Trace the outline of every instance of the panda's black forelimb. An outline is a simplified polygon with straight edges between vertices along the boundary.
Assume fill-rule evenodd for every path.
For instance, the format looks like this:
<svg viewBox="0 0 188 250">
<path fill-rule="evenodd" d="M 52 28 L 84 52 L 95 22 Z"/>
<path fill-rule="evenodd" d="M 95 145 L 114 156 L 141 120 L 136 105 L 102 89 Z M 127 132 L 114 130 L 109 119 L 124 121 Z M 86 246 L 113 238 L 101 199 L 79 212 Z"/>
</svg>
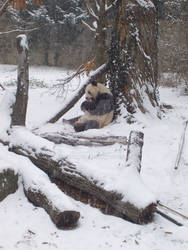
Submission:
<svg viewBox="0 0 188 250">
<path fill-rule="evenodd" d="M 75 117 L 73 118 L 68 120 L 64 119 L 62 121 L 71 125 L 75 125 L 73 124 L 79 120 L 81 116 L 77 116 L 79 117 Z"/>
<path fill-rule="evenodd" d="M 93 101 L 84 101 L 81 105 L 81 110 L 83 111 L 87 111 L 94 110 L 96 107 L 96 103 Z"/>
<path fill-rule="evenodd" d="M 74 128 L 76 132 L 79 132 L 84 131 L 90 129 L 98 129 L 99 127 L 99 123 L 95 120 L 89 120 L 83 123 L 78 123 L 74 124 Z"/>
<path fill-rule="evenodd" d="M 113 97 L 112 95 L 107 93 L 103 93 L 98 96 L 95 101 L 85 101 L 81 104 L 81 108 L 83 111 L 87 111 L 91 114 L 94 115 L 103 115 L 107 113 L 112 111 L 114 107 L 113 106 Z"/>
</svg>

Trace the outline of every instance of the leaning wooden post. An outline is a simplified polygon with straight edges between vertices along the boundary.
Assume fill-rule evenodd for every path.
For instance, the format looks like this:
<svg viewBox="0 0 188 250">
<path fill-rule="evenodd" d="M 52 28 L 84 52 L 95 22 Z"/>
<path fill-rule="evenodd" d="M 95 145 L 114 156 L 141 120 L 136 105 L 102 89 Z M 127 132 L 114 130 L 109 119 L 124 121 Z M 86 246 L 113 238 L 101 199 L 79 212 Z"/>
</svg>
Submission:
<svg viewBox="0 0 188 250">
<path fill-rule="evenodd" d="M 142 151 L 144 135 L 142 132 L 138 131 L 131 131 L 129 137 L 127 150 L 126 165 L 127 167 L 131 166 L 132 167 L 136 167 L 139 173 L 141 171 L 141 167 Z"/>
<path fill-rule="evenodd" d="M 17 84 L 16 101 L 13 107 L 12 120 L 12 125 L 18 125 L 25 126 L 26 118 L 26 114 L 28 99 L 29 80 L 29 76 L 28 49 L 28 45 L 27 36 L 24 34 L 17 36 L 16 41 L 17 41 L 18 59 L 18 73 Z"/>
</svg>

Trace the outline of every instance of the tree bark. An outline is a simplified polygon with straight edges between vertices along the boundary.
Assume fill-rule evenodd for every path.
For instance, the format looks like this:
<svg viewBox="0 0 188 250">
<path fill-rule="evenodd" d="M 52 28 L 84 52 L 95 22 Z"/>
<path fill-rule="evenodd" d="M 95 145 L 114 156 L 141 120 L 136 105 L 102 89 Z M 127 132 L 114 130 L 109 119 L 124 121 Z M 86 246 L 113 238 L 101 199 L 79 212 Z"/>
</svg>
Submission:
<svg viewBox="0 0 188 250">
<path fill-rule="evenodd" d="M 62 210 L 64 209 L 58 207 L 58 205 L 51 201 L 48 196 L 47 196 L 39 190 L 38 191 L 31 189 L 24 189 L 25 194 L 29 201 L 31 202 L 36 206 L 38 206 L 44 208 L 47 213 L 48 213 L 51 219 L 54 223 L 59 229 L 70 229 L 75 227 L 80 217 L 80 213 L 76 211 L 70 210 Z M 63 203 L 63 197 L 59 196 L 59 200 L 58 203 Z"/>
<path fill-rule="evenodd" d="M 56 144 L 65 144 L 73 146 L 81 146 L 79 145 L 86 146 L 107 146 L 112 145 L 116 143 L 127 145 L 127 137 L 121 136 L 111 136 L 107 137 L 101 136 L 93 137 L 79 136 L 81 135 L 62 133 L 49 133 L 39 134 L 41 137 L 53 142 Z"/>
<path fill-rule="evenodd" d="M 17 40 L 18 60 L 18 81 L 16 97 L 16 101 L 13 107 L 12 120 L 12 125 L 18 125 L 25 126 L 26 118 L 26 114 L 28 99 L 29 78 L 29 74 L 28 51 L 28 43 L 26 35 L 19 35 L 18 37 L 17 35 Z"/>
<path fill-rule="evenodd" d="M 143 143 L 144 134 L 142 132 L 138 131 L 131 131 L 129 137 L 128 145 L 127 149 L 126 166 L 129 167 L 136 167 L 139 173 L 140 173 L 141 169 L 142 151 Z"/>
<path fill-rule="evenodd" d="M 8 168 L 4 168 L 0 173 L 0 201 L 1 201 L 7 197 L 10 194 L 15 193 L 18 188 L 18 174 L 13 170 Z"/>
<path fill-rule="evenodd" d="M 119 0 L 115 10 L 116 16 L 116 20 L 114 24 L 111 46 L 109 53 L 109 85 L 115 98 L 115 116 L 122 115 L 124 117 L 133 116 L 137 111 L 141 111 L 144 114 L 152 110 L 158 116 L 157 78 L 158 67 L 157 58 L 157 37 L 158 33 L 157 22 L 157 14 L 156 9 L 152 2 L 153 1 L 143 1 L 144 4 L 138 1 L 130 0 L 127 1 L 123 0 Z"/>
</svg>

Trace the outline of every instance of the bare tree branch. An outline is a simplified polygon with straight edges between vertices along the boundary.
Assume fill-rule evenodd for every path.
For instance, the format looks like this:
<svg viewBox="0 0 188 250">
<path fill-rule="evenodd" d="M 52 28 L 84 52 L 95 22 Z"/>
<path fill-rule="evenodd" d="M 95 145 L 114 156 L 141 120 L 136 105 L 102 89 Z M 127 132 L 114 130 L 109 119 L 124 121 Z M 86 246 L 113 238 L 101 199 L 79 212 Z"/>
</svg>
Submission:
<svg viewBox="0 0 188 250">
<path fill-rule="evenodd" d="M 82 20 L 82 23 L 91 31 L 96 33 L 96 29 L 91 27 L 89 24 Z"/>
<path fill-rule="evenodd" d="M 84 0 L 85 5 L 87 8 L 88 12 L 94 19 L 98 21 L 99 19 L 98 14 L 97 16 L 93 9 L 89 6 L 88 1 L 89 0 Z"/>
<path fill-rule="evenodd" d="M 0 9 L 0 16 L 1 16 L 5 13 L 7 8 L 9 5 L 10 2 L 11 4 L 12 0 L 6 0 L 3 4 Z"/>
<path fill-rule="evenodd" d="M 112 2 L 113 3 L 108 6 L 106 6 L 105 10 L 106 14 L 107 14 L 112 11 L 113 7 L 115 6 L 118 1 L 119 0 L 115 0 Z"/>
</svg>

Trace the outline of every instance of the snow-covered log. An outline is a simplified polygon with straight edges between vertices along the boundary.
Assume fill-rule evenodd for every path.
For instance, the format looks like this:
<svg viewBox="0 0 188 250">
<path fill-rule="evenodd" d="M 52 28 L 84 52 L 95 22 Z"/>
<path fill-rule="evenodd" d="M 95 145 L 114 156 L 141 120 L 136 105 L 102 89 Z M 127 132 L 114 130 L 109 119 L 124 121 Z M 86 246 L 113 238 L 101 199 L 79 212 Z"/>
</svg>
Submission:
<svg viewBox="0 0 188 250">
<path fill-rule="evenodd" d="M 138 131 L 131 131 L 129 137 L 127 152 L 126 162 L 126 166 L 129 167 L 135 167 L 140 173 L 141 167 L 142 152 L 143 142 L 144 135 L 142 132 Z"/>
<path fill-rule="evenodd" d="M 29 72 L 28 67 L 29 69 L 28 56 L 28 45 L 27 36 L 23 34 L 18 36 L 17 35 L 17 40 L 18 60 L 18 72 L 16 100 L 16 101 L 13 107 L 12 121 L 12 125 L 18 125 L 25 126 L 26 114 L 28 99 L 29 78 Z"/>
<path fill-rule="evenodd" d="M 0 201 L 7 197 L 10 194 L 15 192 L 18 188 L 19 184 L 23 183 L 24 192 L 29 201 L 31 201 L 34 205 L 45 209 L 54 223 L 58 228 L 71 228 L 76 226 L 78 221 L 80 217 L 80 213 L 76 211 L 74 204 L 71 201 L 69 197 L 68 197 L 62 192 L 59 189 L 55 184 L 51 183 L 47 175 L 42 171 L 35 166 L 26 158 L 7 151 L 7 148 L 0 148 L 1 156 L 4 155 L 1 159 L 0 174 Z"/>
<path fill-rule="evenodd" d="M 74 164 L 63 157 L 63 153 L 62 151 L 58 157 L 59 152 L 56 148 L 55 144 L 33 134 L 25 129 L 17 127 L 13 129 L 9 137 L 10 150 L 16 153 L 27 157 L 37 166 L 42 170 L 47 173 L 51 180 L 54 182 L 67 194 L 78 200 L 85 202 L 100 208 L 107 214 L 112 214 L 129 220 L 133 222 L 141 224 L 151 221 L 155 210 L 155 199 L 142 184 L 137 170 L 135 172 L 131 170 L 135 168 L 127 168 L 122 172 L 121 183 L 123 178 L 125 182 L 122 191 L 113 190 L 104 188 L 100 178 L 98 179 L 90 178 Z M 138 199 L 140 190 L 145 195 Z"/>
<path fill-rule="evenodd" d="M 127 145 L 127 137 L 123 136 L 100 136 L 90 137 L 82 135 L 73 134 L 69 134 L 61 132 L 62 133 L 46 133 L 40 134 L 41 137 L 53 142 L 56 144 L 62 144 L 62 143 L 73 146 L 81 146 L 79 145 L 86 146 L 107 146 L 112 145 L 116 143 Z"/>
</svg>

